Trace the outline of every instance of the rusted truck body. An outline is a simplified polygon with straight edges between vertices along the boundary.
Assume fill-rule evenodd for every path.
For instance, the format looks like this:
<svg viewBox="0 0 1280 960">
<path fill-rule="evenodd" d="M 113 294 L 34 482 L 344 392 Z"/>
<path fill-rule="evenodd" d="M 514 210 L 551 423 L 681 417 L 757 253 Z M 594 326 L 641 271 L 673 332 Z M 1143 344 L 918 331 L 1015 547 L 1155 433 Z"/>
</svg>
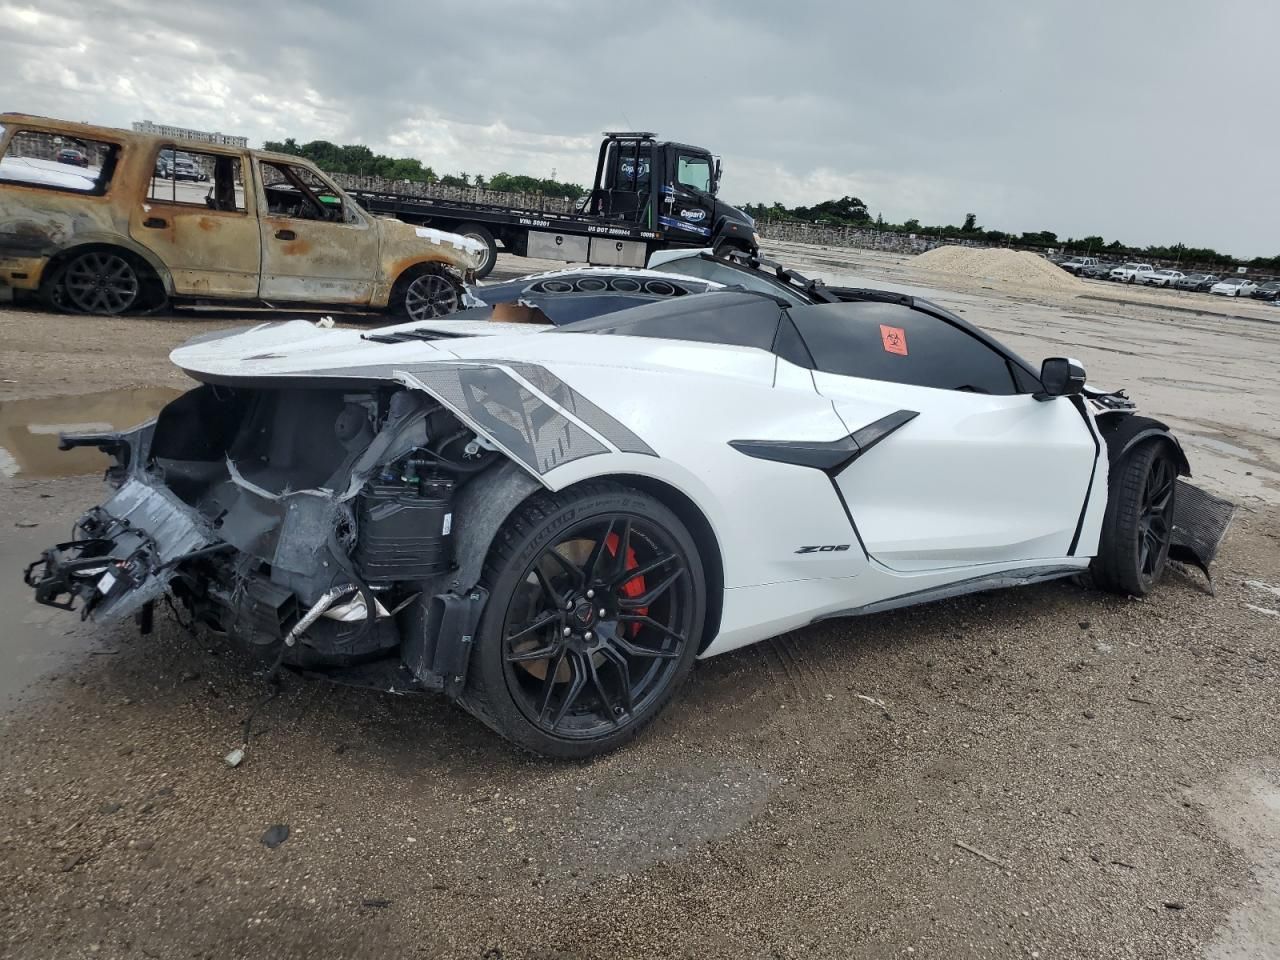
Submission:
<svg viewBox="0 0 1280 960">
<path fill-rule="evenodd" d="M 87 313 L 119 313 L 174 302 L 238 303 L 394 310 L 419 320 L 456 310 L 464 282 L 486 251 L 472 239 L 371 215 L 310 163 L 295 157 L 16 114 L 0 114 L 0 285 L 40 293 L 51 305 Z M 179 181 L 165 159 L 179 153 L 193 160 L 206 180 Z M 86 156 L 83 167 L 60 159 L 70 148 Z"/>
</svg>

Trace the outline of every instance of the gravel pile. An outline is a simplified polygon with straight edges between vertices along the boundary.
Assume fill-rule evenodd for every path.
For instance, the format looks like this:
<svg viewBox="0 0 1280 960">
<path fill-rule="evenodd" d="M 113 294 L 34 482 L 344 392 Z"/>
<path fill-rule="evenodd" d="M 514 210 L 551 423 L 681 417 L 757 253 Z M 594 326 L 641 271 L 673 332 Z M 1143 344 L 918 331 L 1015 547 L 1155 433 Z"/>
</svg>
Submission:
<svg viewBox="0 0 1280 960">
<path fill-rule="evenodd" d="M 956 246 L 943 246 L 918 256 L 913 263 L 920 269 L 940 273 L 953 274 L 1043 289 L 1073 292 L 1080 290 L 1081 285 L 1078 280 L 1045 259 L 1029 252 L 998 248 L 971 248 Z"/>
</svg>

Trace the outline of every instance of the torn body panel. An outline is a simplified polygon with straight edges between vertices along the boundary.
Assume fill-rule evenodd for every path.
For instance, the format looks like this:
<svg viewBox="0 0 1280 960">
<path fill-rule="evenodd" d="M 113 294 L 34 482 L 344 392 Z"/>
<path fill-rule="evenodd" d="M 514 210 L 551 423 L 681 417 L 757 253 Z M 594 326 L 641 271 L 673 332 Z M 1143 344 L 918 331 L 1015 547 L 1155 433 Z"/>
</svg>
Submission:
<svg viewBox="0 0 1280 960">
<path fill-rule="evenodd" d="M 130 433 L 63 438 L 66 445 L 95 445 L 115 455 L 114 495 L 80 519 L 74 540 L 52 548 L 26 572 L 40 602 L 67 607 L 79 605 L 85 617 L 112 619 L 135 613 L 168 590 L 196 621 L 255 648 L 281 650 L 284 662 L 311 669 L 338 670 L 400 655 L 407 631 L 434 630 L 430 637 L 417 637 L 409 655 L 416 682 L 429 689 L 446 689 L 445 677 L 432 672 L 436 664 L 465 676 L 465 661 L 453 647 L 463 640 L 449 631 L 473 621 L 484 604 L 472 600 L 488 540 L 502 520 L 493 505 L 512 509 L 538 485 L 514 468 L 493 470 L 498 455 L 476 443 L 476 435 L 428 395 L 389 382 L 352 390 L 289 383 L 269 388 L 201 386 L 169 403 L 154 422 Z M 463 566 L 454 563 L 454 504 L 458 489 L 474 504 L 467 485 L 483 475 L 479 490 L 488 503 L 462 544 Z"/>
</svg>

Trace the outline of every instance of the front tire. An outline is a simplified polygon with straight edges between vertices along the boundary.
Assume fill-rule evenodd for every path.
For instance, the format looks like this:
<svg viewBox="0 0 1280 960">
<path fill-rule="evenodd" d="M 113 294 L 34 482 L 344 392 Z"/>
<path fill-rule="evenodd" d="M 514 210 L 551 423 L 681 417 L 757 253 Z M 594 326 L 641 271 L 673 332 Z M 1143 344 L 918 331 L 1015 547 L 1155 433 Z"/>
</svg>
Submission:
<svg viewBox="0 0 1280 960">
<path fill-rule="evenodd" d="M 705 610 L 705 579 L 695 543 L 677 516 L 654 497 L 615 483 L 591 481 L 557 494 L 534 496 L 508 519 L 492 545 L 482 580 L 491 593 L 478 629 L 463 706 L 493 729 L 520 747 L 552 758 L 581 759 L 608 752 L 632 740 L 660 712 L 689 673 L 698 650 Z"/>
<path fill-rule="evenodd" d="M 411 276 L 398 285 L 397 310 L 411 321 L 421 322 L 446 316 L 456 312 L 461 306 L 461 294 L 456 282 L 441 269 L 428 267 Z"/>
<path fill-rule="evenodd" d="M 1166 566 L 1172 535 L 1177 488 L 1177 467 L 1165 442 L 1151 441 L 1138 446 L 1113 467 L 1098 553 L 1090 567 L 1096 585 L 1111 592 L 1134 596 L 1145 596 L 1154 588 Z"/>
</svg>

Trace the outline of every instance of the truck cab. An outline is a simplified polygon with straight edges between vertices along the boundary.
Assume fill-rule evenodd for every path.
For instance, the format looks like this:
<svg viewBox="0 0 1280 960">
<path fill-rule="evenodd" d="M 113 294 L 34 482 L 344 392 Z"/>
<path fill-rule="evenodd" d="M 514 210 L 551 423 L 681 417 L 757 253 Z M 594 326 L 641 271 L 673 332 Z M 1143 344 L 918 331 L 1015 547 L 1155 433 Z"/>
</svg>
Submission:
<svg viewBox="0 0 1280 960">
<path fill-rule="evenodd" d="M 717 198 L 720 176 L 720 161 L 704 148 L 676 142 L 658 142 L 651 132 L 606 132 L 601 143 L 593 188 L 585 200 L 582 213 L 605 220 L 615 220 L 666 233 L 690 242 L 720 248 L 751 250 L 756 246 L 753 219 Z"/>
</svg>

